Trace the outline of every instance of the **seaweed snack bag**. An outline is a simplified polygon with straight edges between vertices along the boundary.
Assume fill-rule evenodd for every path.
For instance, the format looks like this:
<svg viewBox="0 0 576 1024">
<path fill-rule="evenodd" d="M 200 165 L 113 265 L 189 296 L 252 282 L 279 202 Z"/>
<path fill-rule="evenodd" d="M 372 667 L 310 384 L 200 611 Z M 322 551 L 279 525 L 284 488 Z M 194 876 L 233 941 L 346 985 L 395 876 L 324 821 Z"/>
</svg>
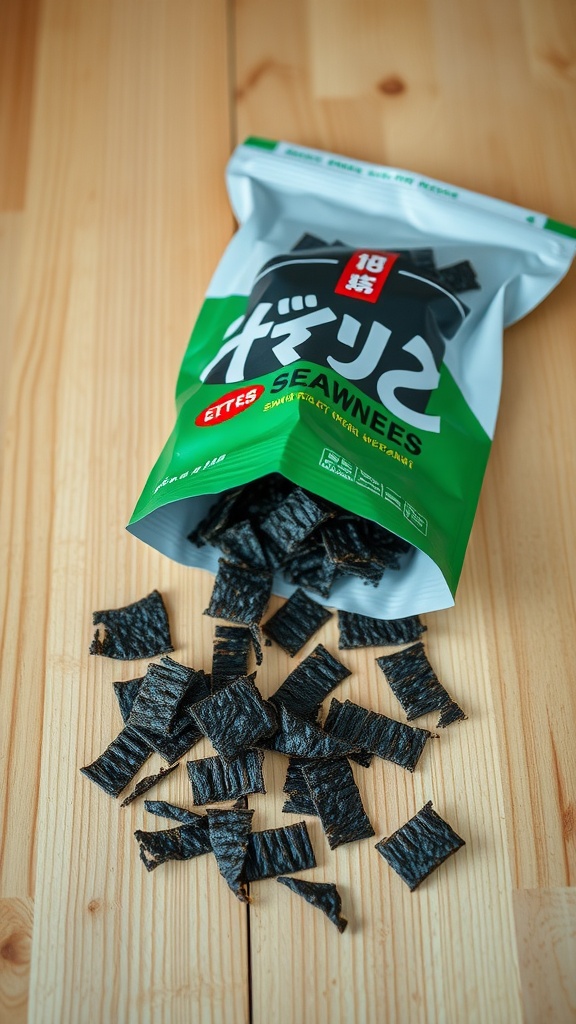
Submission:
<svg viewBox="0 0 576 1024">
<path fill-rule="evenodd" d="M 178 562 L 216 570 L 221 551 L 210 543 L 195 543 L 195 531 L 223 493 L 242 494 L 233 490 L 254 481 L 284 477 L 326 506 L 357 517 L 382 540 L 383 528 L 401 540 L 399 560 L 375 582 L 351 573 L 338 575 L 326 603 L 341 609 L 393 620 L 453 605 L 495 427 L 501 387 L 503 329 L 529 312 L 554 288 L 570 266 L 576 243 L 576 231 L 538 213 L 407 172 L 284 143 L 250 138 L 232 154 L 227 173 L 229 196 L 240 226 L 216 269 L 182 363 L 176 387 L 177 423 L 150 475 L 127 529 Z M 295 587 L 282 571 L 282 557 L 274 562 L 274 592 L 290 596 Z"/>
</svg>

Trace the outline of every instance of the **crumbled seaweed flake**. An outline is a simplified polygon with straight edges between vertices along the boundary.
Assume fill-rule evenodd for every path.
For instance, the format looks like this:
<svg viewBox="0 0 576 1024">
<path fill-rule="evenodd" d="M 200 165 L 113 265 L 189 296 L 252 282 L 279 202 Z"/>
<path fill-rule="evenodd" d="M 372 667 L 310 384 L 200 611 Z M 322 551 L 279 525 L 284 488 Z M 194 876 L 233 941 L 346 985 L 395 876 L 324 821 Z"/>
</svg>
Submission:
<svg viewBox="0 0 576 1024">
<path fill-rule="evenodd" d="M 93 625 L 104 628 L 103 637 L 97 628 L 90 647 L 90 654 L 121 660 L 133 660 L 152 657 L 173 650 L 167 614 L 160 592 L 155 590 L 146 597 L 127 606 L 112 610 L 97 611 L 93 613 Z"/>
<path fill-rule="evenodd" d="M 466 720 L 467 717 L 460 707 L 455 701 L 452 700 L 442 708 L 442 712 L 438 724 L 438 728 L 444 728 L 457 721 Z"/>
<path fill-rule="evenodd" d="M 251 793 L 265 793 L 262 767 L 264 758 L 263 752 L 256 750 L 247 750 L 232 760 L 225 761 L 219 756 L 198 759 L 187 763 L 187 770 L 193 793 L 193 803 L 199 805 L 235 799 Z"/>
<path fill-rule="evenodd" d="M 226 626 L 216 625 L 215 632 L 212 665 L 212 692 L 217 691 L 239 677 L 247 674 L 249 654 L 252 644 L 252 636 L 249 628 L 245 626 Z"/>
<path fill-rule="evenodd" d="M 146 777 L 139 781 L 132 792 L 121 802 L 120 806 L 124 807 L 129 805 L 138 797 L 152 788 L 166 776 L 171 774 L 178 766 L 178 762 L 166 768 L 160 769 L 159 772 Z"/>
<path fill-rule="evenodd" d="M 302 718 L 316 721 L 320 705 L 329 693 L 341 682 L 351 674 L 349 669 L 331 654 L 323 645 L 319 644 L 289 675 L 270 698 L 275 703 L 280 702 L 290 711 Z"/>
<path fill-rule="evenodd" d="M 409 721 L 433 711 L 439 711 L 441 715 L 438 727 L 466 717 L 440 683 L 426 656 L 423 643 L 419 642 L 403 650 L 378 658 L 377 662 L 384 674 L 393 692 L 406 712 Z M 457 707 L 459 715 L 454 712 Z"/>
<path fill-rule="evenodd" d="M 224 558 L 220 558 L 218 571 L 215 581 L 210 603 L 205 612 L 209 616 L 247 625 L 258 624 L 264 613 L 271 595 L 272 583 L 272 574 L 269 570 L 252 569 L 235 564 Z"/>
<path fill-rule="evenodd" d="M 338 570 L 334 562 L 330 560 L 322 543 L 309 541 L 303 546 L 297 547 L 297 553 L 286 561 L 283 566 L 284 575 L 291 582 L 296 585 L 318 594 L 322 597 L 328 598 L 338 574 Z"/>
<path fill-rule="evenodd" d="M 161 864 L 171 860 L 188 860 L 209 852 L 212 848 L 209 833 L 207 815 L 198 816 L 198 820 L 169 829 L 151 832 L 137 829 L 134 834 L 140 846 L 140 856 L 147 870 L 151 871 Z"/>
<path fill-rule="evenodd" d="M 251 624 L 249 628 L 257 666 L 260 666 L 263 661 L 263 655 L 261 641 L 261 632 L 260 627 L 256 624 Z"/>
<path fill-rule="evenodd" d="M 469 261 L 465 260 L 452 265 L 439 268 L 436 273 L 438 281 L 445 287 L 454 292 L 458 293 L 473 290 L 478 290 L 480 286 L 473 267 Z"/>
<path fill-rule="evenodd" d="M 136 696 L 143 681 L 144 677 L 139 677 L 134 679 L 123 682 L 114 682 L 113 686 L 124 724 L 128 721 Z"/>
<path fill-rule="evenodd" d="M 431 735 L 430 731 L 412 727 L 360 706 L 348 700 L 342 704 L 333 698 L 324 727 L 326 732 L 351 742 L 383 759 L 391 761 L 413 773 L 426 743 Z"/>
<path fill-rule="evenodd" d="M 151 753 L 151 746 L 142 736 L 127 725 L 96 760 L 89 765 L 85 766 L 80 769 L 83 774 L 111 795 L 116 797 L 128 784 L 132 780 Z"/>
<path fill-rule="evenodd" d="M 346 928 L 348 921 L 341 914 L 342 901 L 336 885 L 331 883 L 312 882 L 292 877 L 280 876 L 276 880 L 302 897 L 313 906 L 321 910 L 338 929 L 341 934 Z"/>
<path fill-rule="evenodd" d="M 248 801 L 247 796 L 241 796 L 233 803 L 232 808 L 234 810 L 241 810 L 248 809 Z"/>
<path fill-rule="evenodd" d="M 317 816 L 316 808 L 310 796 L 309 789 L 301 769 L 301 759 L 290 756 L 283 791 L 289 797 L 285 802 L 282 809 L 284 813 L 306 814 L 313 816 Z"/>
<path fill-rule="evenodd" d="M 247 855 L 244 867 L 245 881 L 251 882 L 316 867 L 316 862 L 306 824 L 303 820 L 292 825 L 252 833 L 249 838 Z"/>
<path fill-rule="evenodd" d="M 247 567 L 260 568 L 266 568 L 268 564 L 262 544 L 252 524 L 245 520 L 229 527 L 218 536 L 217 545 L 224 555 L 231 561 Z"/>
<path fill-rule="evenodd" d="M 317 725 L 292 713 L 286 706 L 278 702 L 276 706 L 278 711 L 278 730 L 269 738 L 258 742 L 259 747 L 292 756 L 304 758 L 331 758 L 345 756 L 358 752 L 358 748 L 349 743 L 328 734 Z"/>
<path fill-rule="evenodd" d="M 364 809 L 351 767 L 346 757 L 303 763 L 301 768 L 330 847 L 334 849 L 343 844 L 363 839 L 375 834 Z"/>
<path fill-rule="evenodd" d="M 145 810 L 158 816 L 167 818 L 181 822 L 183 824 L 193 824 L 206 817 L 194 811 L 163 801 L 145 800 L 144 803 Z"/>
<path fill-rule="evenodd" d="M 210 842 L 217 861 L 220 872 L 232 891 L 241 902 L 249 902 L 244 877 L 244 867 L 247 856 L 248 843 L 251 832 L 254 809 L 237 809 L 225 810 L 209 808 L 207 812 Z"/>
<path fill-rule="evenodd" d="M 310 533 L 334 514 L 330 508 L 318 498 L 314 497 L 300 487 L 296 487 L 288 497 L 260 522 L 261 529 L 270 536 L 281 549 L 289 554 L 308 537 Z"/>
<path fill-rule="evenodd" d="M 417 615 L 393 620 L 385 620 L 345 611 L 338 611 L 339 633 L 339 649 L 353 649 L 374 646 L 400 645 L 417 641 L 426 629 Z"/>
<path fill-rule="evenodd" d="M 263 626 L 263 632 L 293 657 L 312 636 L 318 630 L 331 618 L 332 612 L 309 597 L 299 588 L 290 597 Z"/>
<path fill-rule="evenodd" d="M 454 832 L 450 825 L 433 810 L 432 801 L 428 801 L 422 809 L 391 836 L 383 838 L 375 847 L 378 851 L 409 887 L 412 892 L 442 863 L 465 844 L 464 840 Z"/>
<path fill-rule="evenodd" d="M 225 759 L 230 760 L 240 755 L 249 747 L 255 746 L 258 740 L 271 734 L 276 728 L 276 715 L 273 706 L 263 700 L 258 690 L 247 677 L 239 679 L 189 708 L 191 714 L 204 734 L 209 738 L 217 752 Z"/>
</svg>

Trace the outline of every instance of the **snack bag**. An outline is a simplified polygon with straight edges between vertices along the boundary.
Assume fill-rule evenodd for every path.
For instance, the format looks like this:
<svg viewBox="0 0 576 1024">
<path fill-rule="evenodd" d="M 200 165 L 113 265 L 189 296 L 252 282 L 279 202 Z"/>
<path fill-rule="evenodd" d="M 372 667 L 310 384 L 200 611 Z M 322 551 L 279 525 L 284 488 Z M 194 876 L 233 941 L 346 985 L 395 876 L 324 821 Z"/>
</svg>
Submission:
<svg viewBox="0 0 576 1024">
<path fill-rule="evenodd" d="M 177 421 L 173 432 L 152 471 L 127 529 L 178 562 L 216 570 L 220 551 L 212 545 L 194 543 L 195 531 L 221 493 L 275 473 L 331 504 L 381 527 L 403 541 L 399 561 L 373 586 L 354 574 L 340 575 L 326 600 L 331 606 L 383 618 L 399 618 L 453 605 L 496 423 L 501 386 L 503 329 L 530 311 L 555 287 L 570 265 L 576 243 L 576 231 L 535 212 L 410 173 L 281 142 L 250 138 L 233 153 L 226 173 L 230 198 L 239 226 L 216 269 L 182 363 L 176 389 Z M 282 572 L 281 558 L 275 562 L 274 592 L 288 595 L 295 589 Z"/>
</svg>

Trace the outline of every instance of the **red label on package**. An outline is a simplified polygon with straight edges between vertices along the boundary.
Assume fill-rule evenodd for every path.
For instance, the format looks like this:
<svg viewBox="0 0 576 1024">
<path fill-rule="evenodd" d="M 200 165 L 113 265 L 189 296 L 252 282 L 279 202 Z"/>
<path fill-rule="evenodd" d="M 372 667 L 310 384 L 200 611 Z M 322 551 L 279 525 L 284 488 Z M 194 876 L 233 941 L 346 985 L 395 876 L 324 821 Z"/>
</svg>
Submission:
<svg viewBox="0 0 576 1024">
<path fill-rule="evenodd" d="M 386 280 L 394 264 L 398 258 L 397 254 L 367 249 L 355 251 L 347 263 L 335 287 L 335 293 L 341 295 L 373 303 L 377 301 Z"/>
<path fill-rule="evenodd" d="M 195 422 L 196 426 L 214 426 L 230 419 L 244 411 L 262 396 L 265 390 L 264 385 L 259 384 L 237 389 L 226 394 L 214 401 L 196 417 Z"/>
</svg>

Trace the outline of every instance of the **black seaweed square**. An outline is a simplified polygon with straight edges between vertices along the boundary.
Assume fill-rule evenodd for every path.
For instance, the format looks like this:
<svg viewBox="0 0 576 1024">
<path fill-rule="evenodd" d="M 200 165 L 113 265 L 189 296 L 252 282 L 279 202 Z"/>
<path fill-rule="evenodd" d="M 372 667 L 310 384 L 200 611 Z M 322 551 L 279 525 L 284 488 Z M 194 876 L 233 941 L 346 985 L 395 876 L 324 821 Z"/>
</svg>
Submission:
<svg viewBox="0 0 576 1024">
<path fill-rule="evenodd" d="M 439 711 L 441 716 L 437 727 L 442 727 L 455 721 L 465 719 L 465 715 L 440 683 L 426 656 L 423 643 L 419 642 L 403 650 L 378 658 L 377 662 L 384 674 L 393 692 L 405 711 L 409 721 L 422 716 L 432 711 Z"/>
<path fill-rule="evenodd" d="M 302 771 L 331 849 L 334 849 L 343 844 L 363 839 L 375 834 L 364 809 L 351 767 L 346 757 L 307 762 L 300 767 Z"/>
<path fill-rule="evenodd" d="M 103 634 L 97 629 L 90 647 L 90 654 L 103 656 L 119 660 L 133 660 L 153 657 L 173 650 L 167 613 L 160 593 L 155 590 L 145 598 L 119 609 L 97 611 L 93 613 L 93 624 L 104 629 Z"/>
<path fill-rule="evenodd" d="M 289 675 L 270 698 L 275 703 L 280 703 L 297 716 L 315 722 L 322 702 L 329 693 L 341 682 L 351 674 L 349 669 L 331 654 L 323 645 L 319 644 Z"/>
<path fill-rule="evenodd" d="M 418 616 L 413 616 L 391 620 L 385 620 L 345 611 L 338 611 L 339 631 L 339 649 L 352 649 L 375 646 L 394 646 L 417 641 L 426 628 L 421 622 Z"/>
<path fill-rule="evenodd" d="M 245 795 L 256 793 L 265 793 L 262 767 L 264 758 L 263 752 L 256 750 L 248 750 L 228 762 L 217 756 L 194 760 L 187 763 L 188 776 L 192 787 L 194 804 L 199 805 L 237 799 Z"/>
<path fill-rule="evenodd" d="M 292 825 L 252 833 L 248 841 L 248 850 L 244 868 L 244 874 L 247 883 L 315 867 L 316 862 L 306 824 L 302 821 Z"/>
<path fill-rule="evenodd" d="M 263 632 L 293 657 L 318 630 L 331 618 L 332 612 L 306 595 L 302 589 L 297 589 L 278 610 L 263 626 Z"/>
<path fill-rule="evenodd" d="M 258 740 L 273 733 L 277 726 L 275 710 L 272 705 L 264 701 L 254 684 L 247 678 L 241 678 L 191 707 L 190 713 L 202 731 L 210 740 L 218 753 L 227 760 L 233 759 L 245 752 L 246 748 L 255 746 Z"/>
<path fill-rule="evenodd" d="M 428 801 L 422 809 L 391 836 L 383 839 L 375 846 L 378 851 L 409 887 L 412 892 L 441 864 L 465 844 L 464 840 L 454 832 L 450 825 L 432 809 L 432 802 Z"/>
<path fill-rule="evenodd" d="M 233 563 L 224 558 L 220 558 L 218 571 L 215 581 L 210 603 L 205 612 L 209 616 L 247 625 L 254 625 L 259 623 L 264 613 L 270 598 L 272 587 L 272 575 L 270 571 L 244 567 Z"/>
</svg>

